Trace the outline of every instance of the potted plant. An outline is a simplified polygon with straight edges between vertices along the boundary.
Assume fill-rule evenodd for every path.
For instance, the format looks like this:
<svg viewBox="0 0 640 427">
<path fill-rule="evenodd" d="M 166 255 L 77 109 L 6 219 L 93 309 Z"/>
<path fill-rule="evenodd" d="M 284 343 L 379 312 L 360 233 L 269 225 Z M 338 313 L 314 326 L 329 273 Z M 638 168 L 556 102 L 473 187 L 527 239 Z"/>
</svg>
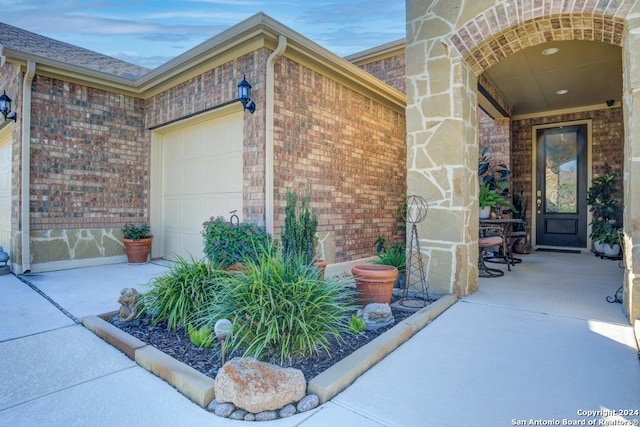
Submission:
<svg viewBox="0 0 640 427">
<path fill-rule="evenodd" d="M 402 243 L 396 243 L 387 249 L 383 248 L 378 254 L 379 259 L 372 262 L 375 264 L 392 266 L 398 268 L 398 274 L 395 282 L 394 287 L 399 288 L 404 288 L 406 281 L 406 246 Z"/>
<path fill-rule="evenodd" d="M 271 247 L 271 236 L 263 229 L 254 224 L 248 223 L 233 224 L 220 216 L 215 218 L 211 218 L 203 224 L 204 252 L 214 268 L 226 270 L 238 269 L 241 264 L 248 260 L 256 261 L 263 254 L 265 249 Z"/>
<path fill-rule="evenodd" d="M 605 249 L 610 253 L 615 252 L 615 247 L 611 247 L 618 244 L 617 250 L 619 254 L 619 239 L 618 230 L 621 229 L 621 211 L 617 200 L 614 196 L 616 183 L 616 177 L 615 173 L 610 172 L 608 167 L 603 175 L 592 180 L 592 184 L 587 193 L 587 203 L 590 207 L 589 209 L 592 213 L 593 219 L 591 223 L 591 230 L 590 237 L 594 244 L 594 250 L 598 253 L 605 253 Z M 607 256 L 617 256 L 617 254 Z M 610 248 L 605 247 L 609 244 Z"/>
<path fill-rule="evenodd" d="M 353 266 L 351 271 L 356 281 L 356 288 L 360 304 L 364 306 L 371 303 L 389 304 L 392 298 L 393 290 L 398 274 L 398 270 L 395 266 L 376 264 L 363 264 Z"/>
<path fill-rule="evenodd" d="M 132 223 L 128 223 L 122 228 L 123 236 L 123 242 L 128 260 L 129 264 L 136 264 L 147 263 L 151 248 L 152 238 L 148 224 L 145 223 L 138 225 Z"/>
<path fill-rule="evenodd" d="M 325 260 L 321 260 L 317 259 L 317 239 L 316 235 L 318 222 L 317 216 L 314 210 L 310 208 L 310 203 L 311 197 L 308 193 L 302 197 L 298 198 L 297 194 L 292 191 L 287 191 L 285 213 L 285 222 L 283 231 L 281 235 L 281 246 L 283 259 L 292 262 L 297 258 L 301 258 L 302 262 L 310 265 L 315 264 L 323 275 L 327 264 Z"/>
<path fill-rule="evenodd" d="M 510 171 L 506 164 L 501 163 L 495 164 L 492 157 L 487 155 L 488 147 L 486 147 L 481 150 L 478 166 L 478 175 L 480 183 L 479 195 L 480 213 L 480 219 L 486 219 L 490 217 L 492 208 L 499 206 L 503 206 L 509 208 L 512 212 L 517 213 L 517 209 L 509 202 L 510 194 L 509 189 L 510 179 Z"/>
<path fill-rule="evenodd" d="M 513 212 L 517 212 L 517 210 L 498 190 L 490 188 L 490 184 L 486 182 L 481 182 L 478 196 L 480 211 L 480 219 L 486 219 L 490 217 L 491 208 L 498 206 L 504 206 L 510 208 Z"/>
</svg>

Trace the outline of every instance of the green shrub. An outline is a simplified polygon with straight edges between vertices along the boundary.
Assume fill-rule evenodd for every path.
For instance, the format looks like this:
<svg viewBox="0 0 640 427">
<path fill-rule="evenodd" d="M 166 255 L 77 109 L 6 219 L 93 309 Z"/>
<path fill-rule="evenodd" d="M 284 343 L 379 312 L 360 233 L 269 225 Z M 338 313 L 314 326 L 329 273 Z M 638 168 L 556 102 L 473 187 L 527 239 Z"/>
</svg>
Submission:
<svg viewBox="0 0 640 427">
<path fill-rule="evenodd" d="M 206 260 L 201 260 L 178 258 L 177 262 L 169 265 L 169 270 L 152 280 L 150 290 L 142 295 L 139 301 L 145 311 L 152 315 L 155 323 L 166 320 L 170 329 L 175 330 L 178 326 L 185 327 L 190 316 L 205 303 L 214 296 L 213 271 Z"/>
<path fill-rule="evenodd" d="M 232 335 L 227 338 L 228 353 L 243 349 L 246 356 L 282 363 L 287 360 L 318 354 L 321 350 L 330 351 L 329 337 L 341 340 L 341 333 L 348 331 L 348 313 L 355 308 L 351 305 L 354 300 L 353 292 L 347 285 L 348 278 L 323 279 L 319 271 L 312 265 L 307 264 L 299 257 L 290 261 L 284 260 L 280 252 L 265 250 L 264 255 L 257 260 L 247 262 L 243 271 L 222 276 L 217 282 L 219 290 L 216 298 L 200 311 L 196 318 L 198 324 L 214 325 L 218 319 L 227 318 L 233 321 Z"/>
<path fill-rule="evenodd" d="M 349 321 L 349 330 L 353 335 L 357 335 L 362 333 L 365 330 L 366 326 L 366 322 L 361 318 L 356 315 L 352 315 L 352 316 Z"/>
<path fill-rule="evenodd" d="M 387 265 L 396 267 L 399 270 L 404 270 L 406 267 L 406 246 L 402 243 L 396 243 L 388 249 L 383 252 L 378 254 L 379 259 L 373 261 L 374 264 Z"/>
<path fill-rule="evenodd" d="M 300 198 L 300 202 L 298 205 L 298 197 L 296 193 L 288 190 L 285 212 L 285 222 L 283 232 L 281 236 L 282 250 L 283 257 L 288 260 L 301 257 L 305 263 L 310 264 L 314 262 L 316 254 L 316 234 L 318 222 L 316 214 L 310 207 L 310 202 L 311 196 L 308 194 Z"/>
<path fill-rule="evenodd" d="M 245 262 L 248 260 L 256 260 L 259 255 L 266 247 L 270 247 L 271 243 L 271 236 L 263 229 L 253 224 L 248 223 L 232 224 L 221 217 L 217 217 L 204 223 L 204 252 L 206 256 L 211 262 L 215 269 L 226 269 L 232 265 Z"/>
<path fill-rule="evenodd" d="M 210 348 L 213 344 L 214 338 L 211 327 L 206 325 L 199 328 L 195 328 L 190 322 L 187 327 L 188 334 L 191 342 L 198 347 L 206 348 Z"/>
<path fill-rule="evenodd" d="M 132 223 L 127 223 L 121 230 L 123 233 L 123 237 L 126 239 L 137 241 L 144 238 L 150 237 L 150 229 L 148 224 L 144 223 L 138 226 Z"/>
</svg>

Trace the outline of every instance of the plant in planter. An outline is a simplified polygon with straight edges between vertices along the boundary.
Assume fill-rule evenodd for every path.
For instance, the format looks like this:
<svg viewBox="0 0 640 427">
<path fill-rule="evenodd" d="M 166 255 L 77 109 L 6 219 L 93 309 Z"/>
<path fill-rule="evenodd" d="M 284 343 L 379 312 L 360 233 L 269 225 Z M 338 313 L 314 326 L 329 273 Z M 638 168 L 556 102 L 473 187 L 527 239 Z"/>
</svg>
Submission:
<svg viewBox="0 0 640 427">
<path fill-rule="evenodd" d="M 250 260 L 256 260 L 265 249 L 271 246 L 271 236 L 263 229 L 254 224 L 246 223 L 233 224 L 227 221 L 222 217 L 211 218 L 211 219 L 203 224 L 204 252 L 214 268 L 219 269 L 228 269 L 233 266 L 236 266 Z"/>
<path fill-rule="evenodd" d="M 148 262 L 148 258 L 150 253 L 152 238 L 148 224 L 145 223 L 138 225 L 132 223 L 128 223 L 122 228 L 123 236 L 123 242 L 128 260 L 129 264 L 139 264 Z"/>
<path fill-rule="evenodd" d="M 396 243 L 387 249 L 383 249 L 378 255 L 379 259 L 372 262 L 375 264 L 392 266 L 398 268 L 398 275 L 394 286 L 398 288 L 404 288 L 406 277 L 406 246 L 402 243 Z"/>
<path fill-rule="evenodd" d="M 607 167 L 607 171 L 603 175 L 592 180 L 592 185 L 589 189 L 587 195 L 587 203 L 590 207 L 593 217 L 591 224 L 591 232 L 589 237 L 592 238 L 596 252 L 603 253 L 605 244 L 619 244 L 618 231 L 622 227 L 621 218 L 621 210 L 615 197 L 614 197 L 616 185 L 616 175 L 610 172 Z"/>
<path fill-rule="evenodd" d="M 315 263 L 323 274 L 326 263 L 324 260 L 317 260 L 317 239 L 316 235 L 318 222 L 316 212 L 310 208 L 311 195 L 307 194 L 299 199 L 295 192 L 288 191 L 286 196 L 285 219 L 284 229 L 281 236 L 282 257 L 286 260 L 292 262 L 295 258 L 300 258 L 302 262 L 311 265 Z"/>
<path fill-rule="evenodd" d="M 479 196 L 480 210 L 481 208 L 480 218 L 486 219 L 490 217 L 491 208 L 499 206 L 504 206 L 508 208 L 513 212 L 517 212 L 516 208 L 509 202 L 510 196 L 509 188 L 510 180 L 510 169 L 504 163 L 494 164 L 492 156 L 487 155 L 488 147 L 486 147 L 481 150 L 478 166 L 478 175 L 480 183 Z"/>
<path fill-rule="evenodd" d="M 489 218 L 491 208 L 499 206 L 508 207 L 513 212 L 518 212 L 514 205 L 510 202 L 496 189 L 491 189 L 489 184 L 486 182 L 481 183 L 478 195 L 480 210 L 481 210 L 480 217 L 484 219 Z"/>
</svg>

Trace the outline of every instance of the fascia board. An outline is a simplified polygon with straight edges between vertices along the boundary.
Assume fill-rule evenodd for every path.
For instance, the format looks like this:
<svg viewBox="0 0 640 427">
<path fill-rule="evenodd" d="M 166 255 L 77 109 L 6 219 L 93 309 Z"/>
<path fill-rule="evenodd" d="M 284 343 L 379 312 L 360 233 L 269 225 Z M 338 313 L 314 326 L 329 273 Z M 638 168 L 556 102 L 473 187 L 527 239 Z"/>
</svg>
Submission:
<svg viewBox="0 0 640 427">
<path fill-rule="evenodd" d="M 359 66 L 389 58 L 395 56 L 405 54 L 406 39 L 404 38 L 399 40 L 392 42 L 360 52 L 344 57 L 344 59 Z"/>
<path fill-rule="evenodd" d="M 83 84 L 87 84 L 93 87 L 98 87 L 123 93 L 140 98 L 140 94 L 133 85 L 133 81 L 106 73 L 96 71 L 63 62 L 42 57 L 37 55 L 29 54 L 4 47 L 3 52 L 6 61 L 24 67 L 30 61 L 37 63 L 37 74 L 45 75 L 51 77 Z"/>
</svg>

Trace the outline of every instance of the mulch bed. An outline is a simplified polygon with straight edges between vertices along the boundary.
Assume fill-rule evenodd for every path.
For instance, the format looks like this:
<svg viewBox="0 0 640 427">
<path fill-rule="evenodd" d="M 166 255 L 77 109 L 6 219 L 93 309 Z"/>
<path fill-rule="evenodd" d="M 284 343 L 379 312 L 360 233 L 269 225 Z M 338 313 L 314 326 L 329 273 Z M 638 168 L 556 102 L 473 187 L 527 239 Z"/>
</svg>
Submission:
<svg viewBox="0 0 640 427">
<path fill-rule="evenodd" d="M 109 321 L 113 325 L 148 344 L 153 346 L 174 358 L 192 367 L 198 371 L 214 379 L 221 364 L 221 355 L 220 344 L 216 341 L 212 348 L 201 348 L 192 344 L 186 332 L 180 329 L 174 332 L 168 329 L 166 323 L 160 323 L 153 326 L 150 318 L 142 318 L 129 323 L 118 321 L 120 317 L 116 316 Z M 348 333 L 342 334 L 343 344 L 332 340 L 330 354 L 323 353 L 303 360 L 293 360 L 288 366 L 302 370 L 307 380 L 309 380 L 352 353 L 356 350 L 382 334 L 395 325 L 391 325 L 372 331 L 366 331 L 358 335 Z M 396 324 L 412 315 L 414 313 L 392 308 Z M 229 360 L 235 356 L 241 356 L 241 354 L 227 354 L 225 359 Z"/>
</svg>

